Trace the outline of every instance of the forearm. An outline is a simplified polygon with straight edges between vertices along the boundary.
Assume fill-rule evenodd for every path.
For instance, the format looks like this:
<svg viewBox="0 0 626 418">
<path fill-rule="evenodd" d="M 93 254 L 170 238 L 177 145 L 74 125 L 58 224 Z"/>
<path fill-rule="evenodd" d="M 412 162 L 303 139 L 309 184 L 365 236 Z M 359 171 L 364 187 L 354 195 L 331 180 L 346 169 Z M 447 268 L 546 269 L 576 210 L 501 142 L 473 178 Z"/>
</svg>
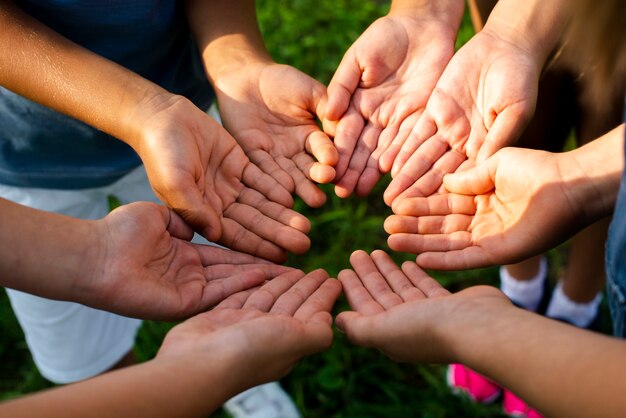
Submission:
<svg viewBox="0 0 626 418">
<path fill-rule="evenodd" d="M 626 408 L 626 399 L 622 396 L 626 369 L 626 342 L 586 331 L 510 306 L 506 309 L 492 310 L 478 318 L 470 313 L 465 318 L 473 318 L 473 322 L 458 321 L 466 325 L 452 337 L 451 344 L 456 354 L 456 360 L 493 379 L 522 398 L 548 416 L 586 417 L 591 416 L 622 416 Z"/>
<path fill-rule="evenodd" d="M 96 230 L 94 222 L 75 219 L 22 206 L 0 198 L 0 241 L 2 248 L 0 252 L 0 285 L 49 298 L 71 300 L 76 293 L 79 279 L 93 271 L 88 263 L 94 262 L 92 254 L 97 251 Z"/>
<path fill-rule="evenodd" d="M 223 0 L 217 1 L 187 0 L 186 7 L 189 24 L 196 40 L 202 56 L 208 78 L 215 87 L 220 75 L 235 69 L 239 69 L 247 64 L 257 62 L 273 62 L 264 45 L 257 21 L 254 0 Z"/>
<path fill-rule="evenodd" d="M 522 2 L 515 0 L 499 0 L 494 8 L 487 21 L 483 30 L 494 34 L 509 43 L 522 49 L 532 57 L 540 70 L 550 54 L 556 46 L 569 20 L 571 12 L 568 0 L 533 0 Z"/>
<path fill-rule="evenodd" d="M 101 375 L 92 379 L 28 396 L 0 405 L 0 416 L 21 417 L 43 416 L 54 417 L 148 417 L 152 418 L 187 417 L 205 417 L 217 409 L 228 399 L 242 389 L 236 389 L 241 384 L 233 380 L 236 373 L 231 373 L 224 362 L 205 357 L 199 360 L 192 356 L 181 356 L 177 358 L 165 360 L 157 359 L 135 366 Z"/>
<path fill-rule="evenodd" d="M 50 108 L 78 119 L 134 146 L 143 122 L 137 118 L 146 116 L 152 106 L 159 106 L 171 95 L 158 86 L 127 69 L 92 52 L 72 42 L 31 17 L 9 1 L 1 1 L 0 9 L 0 84 L 14 92 Z"/>
<path fill-rule="evenodd" d="M 409 15 L 416 18 L 426 18 L 439 20 L 449 26 L 455 37 L 457 34 L 463 14 L 465 5 L 465 0 L 443 0 L 439 1 L 429 0 L 392 0 L 389 15 Z"/>
<path fill-rule="evenodd" d="M 559 155 L 559 167 L 565 182 L 565 190 L 569 195 L 573 206 L 580 212 L 580 216 L 589 223 L 593 222 L 612 213 L 615 204 L 624 166 L 624 123 L 603 136 L 578 149 Z"/>
</svg>

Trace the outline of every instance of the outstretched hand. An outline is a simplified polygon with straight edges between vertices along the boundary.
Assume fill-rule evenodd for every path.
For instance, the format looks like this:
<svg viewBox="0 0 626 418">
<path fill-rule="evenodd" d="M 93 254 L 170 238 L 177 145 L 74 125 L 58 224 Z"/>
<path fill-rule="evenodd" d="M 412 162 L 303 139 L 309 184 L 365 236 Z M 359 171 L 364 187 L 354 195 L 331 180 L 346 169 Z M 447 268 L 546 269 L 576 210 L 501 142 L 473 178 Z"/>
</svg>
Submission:
<svg viewBox="0 0 626 418">
<path fill-rule="evenodd" d="M 362 196 L 369 193 L 383 173 L 392 168 L 389 160 L 381 159 L 381 155 L 390 146 L 408 115 L 415 114 L 406 124 L 414 123 L 415 117 L 422 112 L 437 81 L 454 52 L 456 29 L 438 17 L 419 16 L 415 17 L 400 13 L 390 14 L 374 22 L 347 51 L 328 87 L 328 102 L 324 111 L 324 118 L 339 152 L 335 190 L 338 196 L 346 197 L 355 192 Z"/>
<path fill-rule="evenodd" d="M 516 262 L 549 249 L 563 241 L 584 226 L 584 205 L 578 204 L 574 184 L 569 184 L 563 173 L 575 173 L 576 169 L 565 154 L 555 154 L 527 149 L 505 148 L 474 168 L 446 176 L 444 186 L 451 193 L 435 194 L 428 197 L 398 198 L 394 203 L 394 214 L 385 221 L 385 230 L 392 235 L 387 239 L 391 249 L 419 254 L 416 262 L 424 268 L 443 269 L 464 269 Z"/>
<path fill-rule="evenodd" d="M 281 378 L 288 373 L 301 357 L 327 349 L 332 341 L 332 318 L 330 312 L 341 291 L 341 285 L 336 279 L 329 279 L 324 270 L 317 270 L 306 275 L 300 271 L 288 272 L 255 289 L 236 294 L 225 300 L 210 312 L 206 312 L 188 320 L 168 333 L 158 354 L 157 359 L 179 356 L 196 355 L 223 358 L 227 361 L 234 361 L 229 381 L 238 382 L 240 391 L 252 386 Z"/>
<path fill-rule="evenodd" d="M 233 138 L 216 122 L 184 98 L 174 96 L 143 123 L 141 140 L 136 150 L 144 162 L 150 182 L 157 196 L 166 204 L 178 212 L 184 220 L 211 241 L 215 241 L 230 248 L 274 261 L 283 261 L 287 251 L 301 254 L 309 248 L 310 242 L 306 235 L 310 228 L 310 223 L 305 217 L 289 209 L 294 204 L 290 193 L 275 180 L 250 162 Z"/>
<path fill-rule="evenodd" d="M 80 302 L 120 314 L 147 319 L 166 320 L 185 318 L 214 306 L 230 295 L 257 286 L 262 282 L 294 269 L 273 264 L 249 255 L 213 246 L 194 244 L 188 241 L 194 236 L 191 228 L 171 209 L 153 203 L 139 202 L 119 207 L 101 220 L 95 222 L 98 242 L 95 260 L 87 260 L 95 265 L 88 281 L 81 281 L 79 287 L 85 296 L 78 296 Z"/>
<path fill-rule="evenodd" d="M 455 54 L 436 85 L 424 112 L 411 132 L 396 141 L 403 146 L 390 149 L 384 157 L 394 162 L 391 171 L 393 178 L 384 195 L 385 202 L 389 205 L 399 196 L 408 197 L 428 196 L 439 188 L 444 174 L 453 172 L 467 159 L 477 162 L 482 161 L 504 146 L 512 144 L 516 140 L 534 112 L 536 100 L 540 67 L 531 54 L 484 28 Z"/>
<path fill-rule="evenodd" d="M 318 126 L 316 122 L 319 102 L 326 95 L 325 86 L 291 66 L 263 62 L 246 65 L 238 70 L 229 71 L 216 80 L 216 89 L 220 112 L 224 125 L 244 150 L 252 162 L 286 189 L 297 194 L 310 206 L 319 207 L 326 201 L 326 195 L 314 183 L 328 183 L 335 178 L 334 166 L 337 162 L 337 152 L 331 140 Z"/>
<path fill-rule="evenodd" d="M 350 260 L 354 270 L 344 270 L 338 275 L 352 310 L 340 313 L 336 319 L 337 326 L 347 334 L 349 340 L 357 345 L 376 348 L 395 361 L 429 363 L 445 363 L 459 360 L 450 344 L 450 336 L 463 331 L 468 316 L 474 311 L 484 311 L 486 306 L 495 307 L 511 305 L 505 296 L 493 287 L 477 286 L 452 295 L 414 263 L 406 261 L 400 269 L 385 252 L 378 250 L 369 255 L 361 250 L 353 253 Z"/>
</svg>

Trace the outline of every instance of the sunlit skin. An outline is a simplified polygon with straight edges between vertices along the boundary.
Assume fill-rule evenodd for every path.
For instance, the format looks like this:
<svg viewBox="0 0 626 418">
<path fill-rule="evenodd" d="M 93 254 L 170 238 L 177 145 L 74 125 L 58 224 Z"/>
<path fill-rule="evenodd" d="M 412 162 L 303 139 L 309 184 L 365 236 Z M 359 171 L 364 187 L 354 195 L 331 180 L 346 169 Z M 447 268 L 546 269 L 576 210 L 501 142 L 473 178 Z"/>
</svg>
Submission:
<svg viewBox="0 0 626 418">
<path fill-rule="evenodd" d="M 255 289 L 234 294 L 210 311 L 202 313 L 174 327 L 167 335 L 155 358 L 144 363 L 108 373 L 84 381 L 0 404 L 0 414 L 13 417 L 26 417 L 36 415 L 55 417 L 82 417 L 88 410 L 95 416 L 199 417 L 209 415 L 234 395 L 259 384 L 280 379 L 289 372 L 300 358 L 328 349 L 333 339 L 331 310 L 341 291 L 340 282 L 331 278 L 321 269 L 308 274 L 298 271 L 288 272 Z"/>
<path fill-rule="evenodd" d="M 454 42 L 463 11 L 464 1 L 448 0 L 440 2 L 393 1 L 389 14 L 375 21 L 355 42 L 346 53 L 338 67 L 328 87 L 328 102 L 324 112 L 325 130 L 334 136 L 334 142 L 339 153 L 335 191 L 338 196 L 346 197 L 354 193 L 363 197 L 370 192 L 383 173 L 390 170 L 392 164 L 380 157 L 388 147 L 394 148 L 395 139 L 408 115 L 422 112 L 435 84 L 454 52 Z"/>
<path fill-rule="evenodd" d="M 427 196 L 439 189 L 444 175 L 455 171 L 468 159 L 473 162 L 483 160 L 504 146 L 513 144 L 533 114 L 537 97 L 538 79 L 551 49 L 556 45 L 570 11 L 564 2 L 525 2 L 522 7 L 515 1 L 500 1 L 495 7 L 482 31 L 478 33 L 455 54 L 438 81 L 423 112 L 412 129 L 407 129 L 397 141 L 398 146 L 387 151 L 383 158 L 393 162 L 391 169 L 393 180 L 384 193 L 384 200 L 389 206 L 398 196 L 407 197 Z"/>
<path fill-rule="evenodd" d="M 133 147 L 144 163 L 151 186 L 162 201 L 177 211 L 186 222 L 207 238 L 233 248 L 275 261 L 284 261 L 287 251 L 299 253 L 308 250 L 310 243 L 305 234 L 311 228 L 307 219 L 289 209 L 294 202 L 289 192 L 271 177 L 252 164 L 230 134 L 188 100 L 172 94 L 134 73 L 75 44 L 24 13 L 10 2 L 4 2 L 0 12 L 0 26 L 4 29 L 0 41 L 0 84 L 17 93 L 58 111 L 74 117 L 118 138 Z"/>
<path fill-rule="evenodd" d="M 209 2 L 190 0 L 186 2 L 188 19 L 202 55 L 206 73 L 216 91 L 219 109 L 224 125 L 235 138 L 252 161 L 287 190 L 296 194 L 310 206 L 319 207 L 325 202 L 326 196 L 314 183 L 327 183 L 333 180 L 338 156 L 335 147 L 328 136 L 317 125 L 317 115 L 321 101 L 325 98 L 326 90 L 322 84 L 293 67 L 276 64 L 265 49 L 256 18 L 254 1 L 246 0 Z"/>
<path fill-rule="evenodd" d="M 587 417 L 596 415 L 620 417 L 626 409 L 625 397 L 621 396 L 626 365 L 626 342 L 621 340 L 583 330 L 515 307 L 498 289 L 487 286 L 476 286 L 451 294 L 413 262 L 405 262 L 400 269 L 385 252 L 378 250 L 369 254 L 357 250 L 350 258 L 353 270 L 342 270 L 339 277 L 351 309 L 337 315 L 336 324 L 353 344 L 378 349 L 395 361 L 417 363 L 442 363 L 459 362 L 500 383 L 549 416 Z"/>
<path fill-rule="evenodd" d="M 422 267 L 438 269 L 465 269 L 516 262 L 553 247 L 584 227 L 609 214 L 614 205 L 624 164 L 622 151 L 624 124 L 600 138 L 576 150 L 558 154 L 527 149 L 505 148 L 474 168 L 446 176 L 443 182 L 447 192 L 435 194 L 428 197 L 398 198 L 392 206 L 396 214 L 386 219 L 385 228 L 390 235 L 388 242 L 391 249 L 418 254 L 417 261 Z"/>
</svg>

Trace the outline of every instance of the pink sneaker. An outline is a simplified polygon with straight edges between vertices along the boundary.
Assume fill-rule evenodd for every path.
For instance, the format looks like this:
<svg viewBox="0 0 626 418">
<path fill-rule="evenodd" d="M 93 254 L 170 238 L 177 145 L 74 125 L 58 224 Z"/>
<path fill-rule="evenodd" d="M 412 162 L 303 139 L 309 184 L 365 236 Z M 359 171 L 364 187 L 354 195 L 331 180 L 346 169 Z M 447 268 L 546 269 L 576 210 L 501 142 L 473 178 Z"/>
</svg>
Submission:
<svg viewBox="0 0 626 418">
<path fill-rule="evenodd" d="M 473 401 L 485 404 L 493 402 L 497 399 L 501 392 L 501 387 L 494 382 L 468 368 L 460 364 L 449 364 L 447 371 L 447 381 L 448 385 L 455 394 L 463 393 L 468 395 Z"/>
<path fill-rule="evenodd" d="M 502 404 L 504 413 L 508 415 L 513 417 L 532 418 L 543 418 L 543 415 L 536 410 L 532 408 L 521 399 L 511 392 L 505 389 L 503 396 L 503 400 Z"/>
</svg>

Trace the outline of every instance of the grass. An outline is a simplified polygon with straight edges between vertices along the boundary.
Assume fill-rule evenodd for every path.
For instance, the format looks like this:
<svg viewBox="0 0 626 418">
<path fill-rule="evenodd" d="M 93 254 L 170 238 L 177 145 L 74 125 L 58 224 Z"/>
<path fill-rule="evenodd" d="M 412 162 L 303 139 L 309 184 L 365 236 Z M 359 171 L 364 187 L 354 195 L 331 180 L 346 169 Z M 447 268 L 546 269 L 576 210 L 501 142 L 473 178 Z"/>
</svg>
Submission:
<svg viewBox="0 0 626 418">
<path fill-rule="evenodd" d="M 393 363 L 377 351 L 351 346 L 342 334 L 338 333 L 331 350 L 305 359 L 281 383 L 291 394 L 305 417 L 496 417 L 501 415 L 499 406 L 480 406 L 450 394 L 445 383 L 443 365 L 410 365 Z M 268 48 L 277 61 L 295 66 L 325 83 L 329 81 L 345 50 L 373 20 L 387 12 L 388 2 L 369 0 L 343 0 L 311 2 L 307 0 L 258 0 L 259 19 Z M 310 218 L 313 226 L 311 234 L 312 248 L 306 255 L 290 258 L 289 264 L 308 271 L 322 267 L 335 277 L 340 270 L 349 267 L 348 260 L 352 250 L 388 249 L 382 224 L 391 211 L 382 203 L 382 193 L 389 179 L 384 178 L 369 197 L 340 199 L 325 185 L 328 201 L 321 210 L 308 208 L 301 202 L 297 202 L 297 209 Z M 0 363 L 0 399 L 6 399 L 50 387 L 49 383 L 39 375 L 31 359 L 22 334 L 5 294 L 0 294 Z M 141 328 L 135 350 L 139 360 L 146 360 L 154 356 L 165 334 L 174 324 L 147 321 Z M 491 269 L 450 273 L 432 272 L 439 281 L 453 291 L 477 283 L 496 284 L 498 271 Z M 563 248 L 550 253 L 553 279 L 564 264 Z M 459 35 L 458 46 L 469 40 L 473 32 L 466 14 Z M 392 254 L 397 261 L 412 259 L 409 254 Z M 348 305 L 341 299 L 335 309 L 340 312 Z M 227 416 L 220 410 L 215 416 Z"/>
</svg>

